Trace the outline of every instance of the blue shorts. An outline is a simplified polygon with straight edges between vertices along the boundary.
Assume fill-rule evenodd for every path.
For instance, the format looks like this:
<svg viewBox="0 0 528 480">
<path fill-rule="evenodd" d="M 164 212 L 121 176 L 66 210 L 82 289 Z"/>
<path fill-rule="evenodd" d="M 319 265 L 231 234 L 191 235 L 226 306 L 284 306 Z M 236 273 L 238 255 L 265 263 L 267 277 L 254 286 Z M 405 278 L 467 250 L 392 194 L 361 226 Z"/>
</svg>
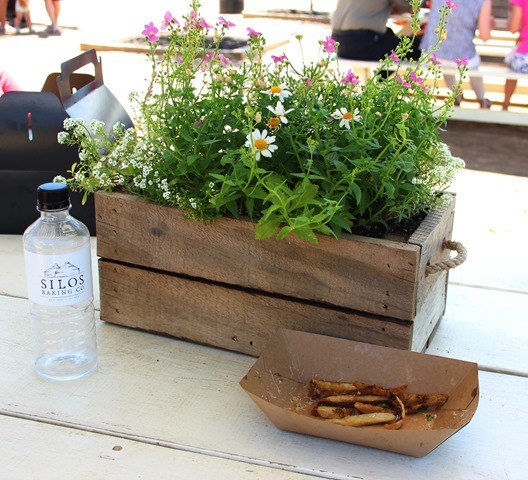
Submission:
<svg viewBox="0 0 528 480">
<path fill-rule="evenodd" d="M 524 73 L 528 73 L 528 53 L 518 53 L 515 47 L 505 56 L 505 63 L 513 70 L 517 72 Z"/>
</svg>

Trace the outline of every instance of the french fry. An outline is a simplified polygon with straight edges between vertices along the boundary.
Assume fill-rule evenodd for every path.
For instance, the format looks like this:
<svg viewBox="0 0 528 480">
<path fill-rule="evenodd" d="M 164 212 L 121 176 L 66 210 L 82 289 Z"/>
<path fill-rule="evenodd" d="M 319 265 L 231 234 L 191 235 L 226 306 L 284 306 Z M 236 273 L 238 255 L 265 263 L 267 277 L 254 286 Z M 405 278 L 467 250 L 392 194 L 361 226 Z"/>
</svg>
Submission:
<svg viewBox="0 0 528 480">
<path fill-rule="evenodd" d="M 355 395 L 336 395 L 334 396 L 329 396 L 322 399 L 326 404 L 351 405 L 359 401 L 365 403 L 378 402 L 382 402 L 388 399 L 390 397 L 371 395 L 361 395 L 363 396 Z"/>
<path fill-rule="evenodd" d="M 394 414 L 390 413 L 371 413 L 369 414 L 365 414 L 353 415 L 349 416 L 339 419 L 328 419 L 327 421 L 332 423 L 341 425 L 348 426 L 358 427 L 371 425 L 388 423 L 394 421 L 396 418 Z"/>
<path fill-rule="evenodd" d="M 392 394 L 398 395 L 403 392 L 407 389 L 407 385 L 402 385 L 398 387 L 390 388 L 385 388 L 377 384 L 369 385 L 364 383 L 363 386 L 358 388 L 357 395 L 376 395 L 388 397 Z"/>
<path fill-rule="evenodd" d="M 393 395 L 394 400 L 398 408 L 399 412 L 399 416 L 402 420 L 405 418 L 406 414 L 405 406 L 404 405 L 400 398 L 396 395 Z"/>
<path fill-rule="evenodd" d="M 403 424 L 403 418 L 392 423 L 388 423 L 384 425 L 384 428 L 388 430 L 397 430 L 401 428 Z"/>
<path fill-rule="evenodd" d="M 369 403 L 357 402 L 353 405 L 359 412 L 364 413 L 393 413 L 389 408 L 383 407 L 373 404 Z"/>
<path fill-rule="evenodd" d="M 417 411 L 421 409 L 435 409 L 439 408 L 445 404 L 448 398 L 447 394 L 422 394 L 404 393 L 399 396 L 405 408 L 408 413 Z"/>
<path fill-rule="evenodd" d="M 335 395 L 348 394 L 357 390 L 357 386 L 353 383 L 334 382 L 315 379 L 312 379 L 310 386 L 310 397 L 328 396 Z"/>
<path fill-rule="evenodd" d="M 334 418 L 341 418 L 359 413 L 355 408 L 346 407 L 332 406 L 321 405 L 321 406 L 316 407 L 315 412 L 319 417 L 327 419 Z"/>
</svg>

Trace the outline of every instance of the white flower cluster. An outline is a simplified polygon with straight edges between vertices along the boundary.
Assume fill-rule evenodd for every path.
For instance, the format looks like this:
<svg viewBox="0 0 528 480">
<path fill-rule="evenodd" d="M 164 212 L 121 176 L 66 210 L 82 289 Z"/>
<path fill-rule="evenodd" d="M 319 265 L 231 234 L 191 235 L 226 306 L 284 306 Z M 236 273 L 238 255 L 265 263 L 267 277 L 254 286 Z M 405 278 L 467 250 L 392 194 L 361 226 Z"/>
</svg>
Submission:
<svg viewBox="0 0 528 480">
<path fill-rule="evenodd" d="M 460 158 L 452 155 L 447 145 L 441 142 L 435 144 L 433 154 L 436 160 L 435 165 L 428 171 L 413 179 L 412 183 L 416 185 L 427 185 L 432 192 L 440 192 L 451 185 L 455 178 L 457 172 L 465 167 L 465 162 Z M 450 199 L 449 194 L 446 199 Z"/>
</svg>

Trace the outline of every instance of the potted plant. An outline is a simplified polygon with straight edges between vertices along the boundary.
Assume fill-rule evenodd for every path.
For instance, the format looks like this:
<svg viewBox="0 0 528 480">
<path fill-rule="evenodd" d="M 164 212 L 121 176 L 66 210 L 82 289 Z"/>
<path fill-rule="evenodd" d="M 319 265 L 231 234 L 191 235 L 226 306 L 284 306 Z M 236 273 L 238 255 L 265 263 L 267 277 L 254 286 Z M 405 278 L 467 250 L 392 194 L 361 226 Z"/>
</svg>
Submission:
<svg viewBox="0 0 528 480">
<path fill-rule="evenodd" d="M 329 37 L 320 41 L 321 57 L 318 62 L 297 64 L 284 55 L 273 56 L 269 66 L 263 62 L 264 35 L 248 27 L 248 60 L 236 67 L 205 40 L 212 35 L 217 45 L 233 24 L 221 17 L 214 24 L 201 16 L 198 1 L 192 1 L 190 13 L 179 20 L 167 11 L 159 30 L 151 21 L 142 32 L 151 46 L 152 73 L 145 97 L 134 96 L 137 112 L 135 129 L 125 130 L 117 124 L 109 135 L 106 126 L 96 121 L 87 126 L 78 120 L 68 119 L 58 141 L 79 146 L 79 161 L 73 165 L 70 187 L 96 194 L 99 254 L 107 259 L 217 282 L 219 288 L 235 284 L 241 288 L 294 298 L 338 309 L 350 309 L 347 315 L 372 314 L 407 323 L 404 328 L 408 333 L 425 305 L 432 291 L 444 293 L 430 316 L 424 315 L 426 336 L 413 346 L 411 331 L 399 346 L 421 349 L 444 310 L 446 274 L 439 275 L 434 285 L 417 286 L 425 277 L 428 262 L 448 260 L 442 246 L 450 237 L 454 200 L 446 191 L 462 161 L 452 156 L 438 134 L 448 119 L 458 88 L 441 104 L 436 100 L 440 68 L 433 52 L 424 52 L 419 61 L 403 62 L 411 41 L 403 38 L 399 48 L 380 62 L 379 70 L 363 85 L 351 70 L 342 73 L 336 53 L 340 47 Z M 371 296 L 361 284 L 362 274 L 371 285 L 380 260 L 389 266 L 390 288 L 381 280 L 380 291 L 367 301 L 351 299 L 350 284 L 361 298 Z M 429 239 L 409 250 L 409 234 L 423 218 L 432 218 L 441 213 Z M 236 251 L 229 255 L 223 246 L 199 248 L 197 238 L 204 239 L 234 228 Z M 159 253 L 160 237 L 176 243 L 188 234 L 188 247 L 179 242 L 176 247 L 199 250 L 202 265 L 191 264 L 171 247 Z M 104 232 L 117 232 L 116 224 L 127 224 L 125 231 L 139 233 L 133 241 L 118 232 L 120 246 L 113 247 Z M 297 266 L 282 267 L 298 254 L 319 271 L 307 273 Z M 161 57 L 154 52 L 162 30 L 169 36 L 169 46 Z M 395 252 L 380 243 L 390 232 L 399 235 Z M 318 288 L 318 273 L 338 268 L 339 273 Z M 149 324 L 146 328 L 189 338 L 188 334 Z M 412 285 L 404 302 L 396 294 L 409 279 Z M 280 280 L 268 263 L 270 257 L 287 276 Z M 155 223 L 133 226 L 127 222 L 134 217 L 141 223 L 154 215 Z M 102 306 L 106 288 L 101 288 L 102 304 L 101 317 L 118 308 Z M 169 205 L 184 222 L 168 221 Z M 376 237 L 357 246 L 358 235 Z M 118 205 L 130 213 L 112 217 Z M 451 1 L 445 6 L 442 26 L 453 5 Z M 366 253 L 364 245 L 377 245 L 376 253 Z M 317 284 L 307 294 L 306 278 Z M 338 299 L 325 296 L 325 291 L 336 291 Z M 344 275 L 358 277 L 349 281 L 338 281 Z M 323 251 L 323 261 L 311 256 Z M 287 250 L 283 261 L 277 249 Z M 328 265 L 333 254 L 338 265 Z M 143 212 L 144 206 L 158 213 Z M 416 11 L 421 2 L 413 0 Z M 241 265 L 233 267 L 240 255 Z M 347 252 L 347 261 L 338 252 Z M 379 344 L 388 341 L 370 338 Z M 232 261 L 228 266 L 221 256 Z M 461 75 L 465 67 L 460 59 Z"/>
</svg>

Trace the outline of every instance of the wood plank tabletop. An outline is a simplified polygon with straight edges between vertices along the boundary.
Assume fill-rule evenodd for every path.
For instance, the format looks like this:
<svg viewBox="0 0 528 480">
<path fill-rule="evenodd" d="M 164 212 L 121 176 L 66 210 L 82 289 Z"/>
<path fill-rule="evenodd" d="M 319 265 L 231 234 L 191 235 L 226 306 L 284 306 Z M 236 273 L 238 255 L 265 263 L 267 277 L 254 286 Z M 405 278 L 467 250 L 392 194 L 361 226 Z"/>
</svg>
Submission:
<svg viewBox="0 0 528 480">
<path fill-rule="evenodd" d="M 84 479 L 90 478 L 120 480 L 143 479 L 155 478 L 156 480 L 195 479 L 211 478 L 211 472 L 214 472 L 214 478 L 220 480 L 231 480 L 236 477 L 251 480 L 306 480 L 314 476 L 294 472 L 286 466 L 282 468 L 247 463 L 225 458 L 219 455 L 197 453 L 180 449 L 166 448 L 140 441 L 129 440 L 115 436 L 62 427 L 47 423 L 0 415 L 0 452 L 2 456 L 2 478 L 8 480 L 25 480 L 39 478 L 58 480 L 69 480 L 73 476 Z M 37 472 L 43 472 L 41 477 Z"/>
</svg>

